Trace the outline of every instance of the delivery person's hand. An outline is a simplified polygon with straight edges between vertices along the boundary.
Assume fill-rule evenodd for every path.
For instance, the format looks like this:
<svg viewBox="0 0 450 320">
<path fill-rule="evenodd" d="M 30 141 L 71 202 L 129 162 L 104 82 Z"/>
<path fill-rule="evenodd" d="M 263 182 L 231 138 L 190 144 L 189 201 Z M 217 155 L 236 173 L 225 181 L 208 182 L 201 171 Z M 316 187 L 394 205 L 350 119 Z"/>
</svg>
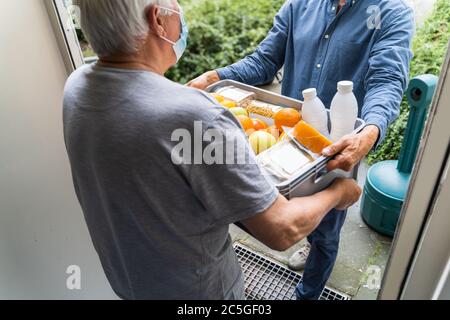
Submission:
<svg viewBox="0 0 450 320">
<path fill-rule="evenodd" d="M 273 205 L 264 212 L 257 214 L 246 220 L 241 221 L 253 236 L 274 250 L 281 251 L 285 251 L 309 235 L 317 228 L 324 217 L 332 211 L 332 209 L 343 210 L 347 209 L 359 200 L 362 190 L 353 179 L 337 179 L 330 187 L 320 192 L 308 197 L 293 198 L 289 200 L 280 195 Z"/>
<path fill-rule="evenodd" d="M 204 90 L 209 86 L 219 81 L 220 81 L 220 77 L 216 71 L 209 71 L 191 81 L 187 83 L 187 86 L 202 90 Z"/>
<path fill-rule="evenodd" d="M 336 169 L 341 169 L 348 172 L 352 171 L 355 166 L 362 160 L 363 160 L 374 146 L 379 137 L 380 131 L 378 127 L 373 125 L 369 125 L 360 134 L 352 134 L 344 136 L 342 139 L 331 146 L 323 150 L 323 155 L 329 157 L 335 157 L 328 164 L 327 168 L 330 172 Z"/>
</svg>

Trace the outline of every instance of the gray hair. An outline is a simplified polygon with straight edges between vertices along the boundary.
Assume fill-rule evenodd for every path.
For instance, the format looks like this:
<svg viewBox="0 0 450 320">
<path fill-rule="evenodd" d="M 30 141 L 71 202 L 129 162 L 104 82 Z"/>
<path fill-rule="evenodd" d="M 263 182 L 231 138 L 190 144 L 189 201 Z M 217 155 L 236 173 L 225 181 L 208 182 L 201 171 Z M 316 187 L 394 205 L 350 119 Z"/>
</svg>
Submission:
<svg viewBox="0 0 450 320">
<path fill-rule="evenodd" d="M 149 26 L 147 22 L 146 15 L 148 8 L 152 5 L 159 5 L 174 9 L 175 0 L 73 0 L 73 4 L 79 8 L 79 18 L 82 30 L 94 51 L 101 57 L 107 56 L 118 53 L 126 53 L 130 54 L 135 52 L 139 49 L 140 41 L 146 37 L 149 31 Z M 169 15 L 172 13 L 167 10 L 161 10 L 161 15 Z"/>
</svg>

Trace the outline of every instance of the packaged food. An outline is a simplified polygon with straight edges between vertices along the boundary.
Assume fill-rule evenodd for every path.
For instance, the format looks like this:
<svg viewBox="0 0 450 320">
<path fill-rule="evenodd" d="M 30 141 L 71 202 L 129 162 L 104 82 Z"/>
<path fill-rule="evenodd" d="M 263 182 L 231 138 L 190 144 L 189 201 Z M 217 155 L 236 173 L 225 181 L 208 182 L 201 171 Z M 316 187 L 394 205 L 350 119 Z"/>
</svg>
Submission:
<svg viewBox="0 0 450 320">
<path fill-rule="evenodd" d="M 324 136 L 316 129 L 304 121 L 300 121 L 295 127 L 293 133 L 294 137 L 305 147 L 317 154 L 320 154 L 323 150 L 325 148 L 333 144 L 328 138 Z"/>
<path fill-rule="evenodd" d="M 265 152 L 260 154 L 257 159 L 262 168 L 277 180 L 281 182 L 287 180 L 309 164 L 316 160 L 298 148 L 295 144 L 290 141 L 283 141 L 273 147 Z"/>
<path fill-rule="evenodd" d="M 255 98 L 255 94 L 253 92 L 249 92 L 232 86 L 228 86 L 220 89 L 215 93 L 221 96 L 226 100 L 229 100 L 234 102 L 240 105 L 245 102 L 251 100 Z"/>
<path fill-rule="evenodd" d="M 283 109 L 282 107 L 278 106 L 268 103 L 256 100 L 250 100 L 242 107 L 245 107 L 249 113 L 250 113 L 273 119 L 277 113 Z"/>
</svg>

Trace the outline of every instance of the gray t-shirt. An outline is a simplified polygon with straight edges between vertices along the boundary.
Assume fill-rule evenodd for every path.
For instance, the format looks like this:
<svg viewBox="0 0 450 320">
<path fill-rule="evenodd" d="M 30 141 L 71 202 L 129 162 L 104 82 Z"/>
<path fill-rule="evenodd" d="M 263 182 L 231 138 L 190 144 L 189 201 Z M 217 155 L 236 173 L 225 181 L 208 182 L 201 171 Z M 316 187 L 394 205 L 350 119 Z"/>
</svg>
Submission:
<svg viewBox="0 0 450 320">
<path fill-rule="evenodd" d="M 203 121 L 202 130 L 213 129 L 219 132 L 237 129 L 239 125 L 234 116 L 203 92 L 180 85 L 151 72 L 106 68 L 94 65 L 81 67 L 71 75 L 66 84 L 64 103 L 64 133 L 76 191 L 96 250 L 110 284 L 119 297 L 128 299 L 243 299 L 243 279 L 242 272 L 234 252 L 229 234 L 229 224 L 251 217 L 268 209 L 277 198 L 278 192 L 274 185 L 269 183 L 255 164 L 213 165 L 184 163 L 177 165 L 172 160 L 173 151 L 180 141 L 172 141 L 172 133 L 178 129 L 184 129 L 194 136 L 194 121 Z M 237 138 L 242 142 L 247 138 L 241 132 Z"/>
</svg>

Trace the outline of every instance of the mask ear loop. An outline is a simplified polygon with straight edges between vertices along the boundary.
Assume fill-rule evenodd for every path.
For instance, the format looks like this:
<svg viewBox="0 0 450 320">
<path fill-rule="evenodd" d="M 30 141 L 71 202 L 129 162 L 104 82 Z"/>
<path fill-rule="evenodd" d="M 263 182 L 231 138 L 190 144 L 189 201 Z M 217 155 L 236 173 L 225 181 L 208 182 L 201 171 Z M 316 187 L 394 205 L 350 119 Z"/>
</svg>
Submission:
<svg viewBox="0 0 450 320">
<path fill-rule="evenodd" d="M 176 45 L 176 42 L 174 42 L 167 38 L 163 36 L 159 35 L 158 35 L 160 38 L 166 41 L 172 45 Z"/>
<path fill-rule="evenodd" d="M 173 9 L 157 5 L 159 6 L 156 7 L 160 7 L 158 8 L 163 9 L 179 15 L 181 16 L 181 8 L 180 11 L 177 11 Z"/>
</svg>

